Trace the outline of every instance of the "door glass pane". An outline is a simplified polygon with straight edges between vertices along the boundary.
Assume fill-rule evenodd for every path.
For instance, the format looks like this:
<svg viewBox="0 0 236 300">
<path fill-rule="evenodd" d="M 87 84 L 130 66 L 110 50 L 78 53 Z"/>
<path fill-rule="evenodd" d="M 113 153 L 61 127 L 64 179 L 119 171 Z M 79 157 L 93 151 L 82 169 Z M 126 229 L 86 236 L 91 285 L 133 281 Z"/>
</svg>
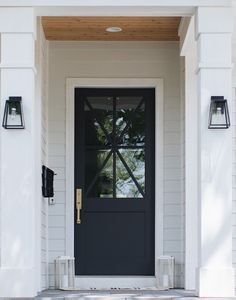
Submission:
<svg viewBox="0 0 236 300">
<path fill-rule="evenodd" d="M 131 197 L 138 198 L 142 197 L 140 190 L 145 194 L 145 168 L 144 153 L 144 149 L 120 149 L 119 151 L 128 167 L 129 171 L 122 161 L 118 155 L 116 155 L 116 198 L 126 198 Z M 135 180 L 131 177 L 134 176 Z M 136 179 L 136 184 L 135 182 Z"/>
<path fill-rule="evenodd" d="M 109 150 L 86 150 L 85 173 L 85 188 L 86 194 L 90 197 L 97 197 L 101 198 L 108 197 L 113 197 L 113 156 Z"/>
<path fill-rule="evenodd" d="M 113 97 L 87 97 L 87 101 L 85 101 L 84 109 L 85 111 L 85 125 L 86 123 L 85 129 L 86 145 L 94 145 L 92 146 L 101 145 L 106 145 L 111 143 L 112 134 L 113 130 Z"/>
<path fill-rule="evenodd" d="M 128 96 L 124 97 L 117 97 L 117 101 L 116 124 L 116 131 L 118 144 L 123 145 L 133 145 L 142 146 L 144 145 L 145 131 L 144 117 L 145 111 L 145 104 L 143 101 L 142 103 L 143 97 L 133 97 Z"/>
<path fill-rule="evenodd" d="M 87 97 L 84 103 L 85 117 L 85 141 L 87 146 L 85 164 L 85 183 L 86 193 L 88 197 L 111 198 L 116 195 L 117 198 L 138 198 L 143 197 L 145 190 L 145 160 L 144 156 L 145 150 L 145 124 L 144 120 L 145 116 L 145 102 L 142 96 L 101 97 Z M 115 190 L 113 193 L 113 174 L 116 173 L 115 182 Z M 114 166 L 113 162 L 113 154 L 116 159 Z M 116 126 L 113 131 L 114 121 Z M 110 151 L 114 151 L 112 155 Z M 137 150 L 136 146 L 140 147 Z"/>
</svg>

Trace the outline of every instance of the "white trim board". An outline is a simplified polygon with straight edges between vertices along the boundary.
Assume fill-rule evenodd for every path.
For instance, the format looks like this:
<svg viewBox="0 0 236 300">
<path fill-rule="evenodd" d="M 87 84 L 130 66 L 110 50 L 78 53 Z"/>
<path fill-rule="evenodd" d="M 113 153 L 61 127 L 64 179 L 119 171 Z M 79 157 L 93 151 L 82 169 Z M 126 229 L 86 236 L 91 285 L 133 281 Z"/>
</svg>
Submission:
<svg viewBox="0 0 236 300">
<path fill-rule="evenodd" d="M 74 256 L 74 106 L 75 88 L 83 87 L 92 88 L 155 88 L 155 150 L 155 224 L 155 262 L 157 257 L 163 254 L 163 105 L 164 101 L 163 88 L 163 79 L 159 78 L 67 78 L 66 83 L 66 255 Z M 155 278 L 148 276 L 143 277 L 137 276 L 117 276 L 109 277 L 99 276 L 77 276 L 76 285 L 81 288 L 88 288 L 92 287 L 101 288 L 121 286 L 126 287 L 133 287 L 138 286 L 145 287 L 155 285 Z"/>
<path fill-rule="evenodd" d="M 172 0 L 149 0 L 145 2 L 145 6 L 142 0 L 136 0 L 135 3 L 131 0 L 121 0 L 118 6 L 117 2 L 112 2 L 107 5 L 107 0 L 89 0 L 85 2 L 76 0 L 56 0 L 58 1 L 52 0 L 21 0 L 20 6 L 23 7 L 33 6 L 36 7 L 58 7 L 89 7 L 87 8 L 96 7 L 117 7 L 122 6 L 127 7 L 140 6 L 142 7 L 147 6 L 156 7 L 154 6 L 165 7 L 181 7 L 214 6 L 231 6 L 231 0 L 214 0 L 214 2 L 211 0 L 178 0 L 180 1 Z M 0 6 L 6 7 L 19 6 L 19 0 L 0 0 Z"/>
</svg>

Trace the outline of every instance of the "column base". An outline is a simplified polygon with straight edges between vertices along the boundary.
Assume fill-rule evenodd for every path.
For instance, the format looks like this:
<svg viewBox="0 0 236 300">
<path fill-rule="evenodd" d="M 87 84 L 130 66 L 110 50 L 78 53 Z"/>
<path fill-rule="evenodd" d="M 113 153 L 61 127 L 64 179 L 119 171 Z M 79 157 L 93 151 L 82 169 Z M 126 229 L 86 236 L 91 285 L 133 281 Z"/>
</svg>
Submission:
<svg viewBox="0 0 236 300">
<path fill-rule="evenodd" d="M 35 283 L 36 271 L 34 268 L 24 269 L 16 269 L 0 268 L 0 298 L 4 297 L 5 298 L 22 297 L 20 298 L 32 297 L 30 298 L 37 296 L 36 284 Z"/>
<path fill-rule="evenodd" d="M 234 273 L 235 273 L 233 268 L 198 268 L 196 274 L 196 285 L 197 295 L 200 297 L 233 297 L 235 296 L 234 283 Z"/>
</svg>

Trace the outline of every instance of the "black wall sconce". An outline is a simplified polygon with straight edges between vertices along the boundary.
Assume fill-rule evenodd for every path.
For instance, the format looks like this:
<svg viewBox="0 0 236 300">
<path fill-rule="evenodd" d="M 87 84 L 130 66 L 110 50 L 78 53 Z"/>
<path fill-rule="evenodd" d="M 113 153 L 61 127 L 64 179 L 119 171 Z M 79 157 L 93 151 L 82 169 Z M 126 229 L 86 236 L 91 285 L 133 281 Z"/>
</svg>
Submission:
<svg viewBox="0 0 236 300">
<path fill-rule="evenodd" d="M 230 127 L 230 120 L 228 107 L 227 100 L 222 96 L 212 96 L 211 99 L 210 109 L 209 116 L 209 121 L 208 128 L 211 129 L 226 129 Z"/>
<path fill-rule="evenodd" d="M 9 97 L 9 100 L 6 100 L 4 113 L 2 126 L 6 129 L 23 129 L 25 128 L 24 123 L 23 113 L 22 106 L 22 98 L 20 97 Z"/>
</svg>

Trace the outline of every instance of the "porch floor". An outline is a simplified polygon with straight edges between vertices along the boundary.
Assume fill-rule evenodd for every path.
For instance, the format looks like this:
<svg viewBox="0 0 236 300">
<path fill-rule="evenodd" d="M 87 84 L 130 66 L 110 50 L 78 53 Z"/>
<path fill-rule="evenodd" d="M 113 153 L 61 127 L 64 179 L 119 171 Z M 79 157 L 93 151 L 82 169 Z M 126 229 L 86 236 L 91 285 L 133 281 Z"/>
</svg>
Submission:
<svg viewBox="0 0 236 300">
<path fill-rule="evenodd" d="M 111 299 L 118 300 L 152 300 L 159 299 L 163 300 L 174 299 L 180 300 L 182 299 L 186 300 L 197 299 L 193 291 L 188 291 L 180 289 L 173 289 L 165 291 L 149 290 L 136 290 L 128 289 L 130 290 L 125 289 L 125 290 L 120 289 L 118 290 L 106 290 L 108 291 L 100 290 L 90 290 L 70 291 L 52 290 L 48 290 L 44 291 L 37 296 L 36 299 L 49 300 L 51 299 L 54 300 L 79 299 L 80 300 L 107 300 Z"/>
</svg>

